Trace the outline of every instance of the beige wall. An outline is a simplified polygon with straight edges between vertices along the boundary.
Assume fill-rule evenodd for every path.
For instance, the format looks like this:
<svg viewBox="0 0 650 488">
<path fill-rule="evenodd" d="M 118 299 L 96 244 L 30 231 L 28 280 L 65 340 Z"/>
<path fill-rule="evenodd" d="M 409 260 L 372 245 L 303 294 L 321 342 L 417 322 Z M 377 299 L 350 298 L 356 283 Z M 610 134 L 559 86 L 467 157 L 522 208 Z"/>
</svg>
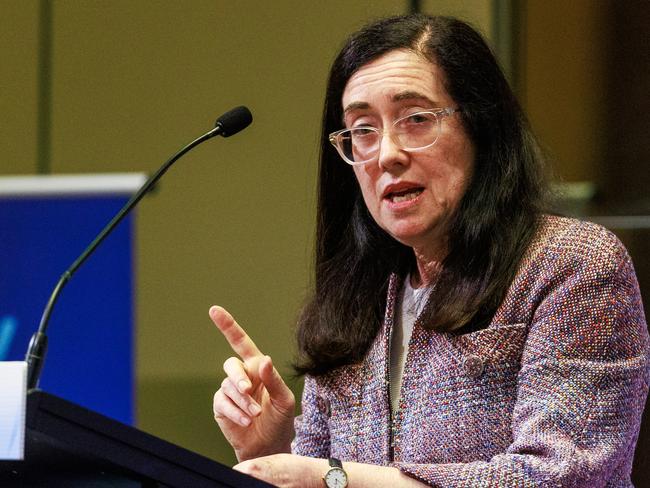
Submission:
<svg viewBox="0 0 650 488">
<path fill-rule="evenodd" d="M 492 15 L 493 15 L 495 1 L 479 0 L 420 0 L 420 7 L 423 12 L 435 15 L 451 15 L 456 16 L 470 23 L 481 31 L 488 39 L 492 37 L 493 21 Z"/>
<path fill-rule="evenodd" d="M 37 146 L 36 136 L 38 111 L 37 102 L 37 85 L 38 75 L 37 70 L 38 38 L 37 34 L 38 18 L 38 0 L 26 0 L 24 1 L 0 1 L 1 10 L 0 21 L 0 94 L 0 112 L 4 118 L 0 132 L 0 149 L 3 155 L 0 164 L 0 174 L 31 173 L 36 170 Z"/>
<path fill-rule="evenodd" d="M 558 0 L 533 0 L 524 2 L 519 21 L 522 26 L 519 49 L 521 66 L 519 92 L 522 102 L 541 141 L 549 155 L 556 176 L 566 181 L 595 180 L 595 170 L 602 164 L 606 115 L 605 65 L 608 46 L 607 26 L 608 2 L 595 2 L 591 0 L 576 0 L 569 2 Z"/>
<path fill-rule="evenodd" d="M 211 396 L 221 380 L 220 364 L 231 352 L 206 316 L 209 305 L 225 305 L 247 329 L 262 350 L 274 357 L 281 371 L 286 373 L 293 353 L 292 326 L 310 280 L 318 129 L 327 69 L 345 36 L 371 18 L 407 11 L 407 1 L 260 1 L 156 0 L 67 1 L 53 1 L 51 163 L 53 173 L 85 173 L 123 171 L 153 171 L 176 150 L 212 127 L 215 117 L 235 105 L 247 104 L 254 113 L 254 124 L 235 138 L 209 141 L 185 157 L 165 176 L 156 193 L 140 202 L 137 220 L 137 341 L 138 423 L 141 428 L 225 462 L 233 460 L 211 419 Z M 0 174 L 36 172 L 38 1 L 4 1 L 1 25 L 2 111 L 6 122 L 0 134 L 4 154 Z M 464 15 L 490 35 L 490 0 L 465 2 L 423 2 L 424 11 Z"/>
</svg>

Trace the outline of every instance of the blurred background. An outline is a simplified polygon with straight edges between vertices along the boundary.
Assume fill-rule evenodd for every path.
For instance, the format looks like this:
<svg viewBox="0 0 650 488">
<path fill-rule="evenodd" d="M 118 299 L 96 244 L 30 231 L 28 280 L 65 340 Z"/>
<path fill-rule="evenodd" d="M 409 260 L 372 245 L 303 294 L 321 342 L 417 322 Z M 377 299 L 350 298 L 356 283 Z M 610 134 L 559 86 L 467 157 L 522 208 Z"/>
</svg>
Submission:
<svg viewBox="0 0 650 488">
<path fill-rule="evenodd" d="M 457 16 L 474 24 L 492 44 L 547 153 L 565 212 L 604 223 L 623 239 L 634 259 L 646 304 L 650 303 L 650 173 L 646 168 L 650 157 L 650 48 L 649 43 L 650 3 L 642 0 L 473 0 L 457 1 L 339 0 L 319 1 L 121 0 L 0 0 L 0 111 L 2 115 L 0 175 L 154 172 L 174 151 L 212 127 L 217 116 L 236 105 L 247 104 L 255 115 L 253 125 L 234 139 L 208 141 L 181 160 L 139 206 L 136 219 L 136 426 L 146 431 L 227 464 L 235 461 L 212 419 L 212 395 L 222 381 L 221 363 L 232 353 L 206 315 L 212 303 L 226 307 L 286 376 L 293 356 L 293 325 L 311 280 L 318 134 L 326 77 L 330 63 L 346 36 L 373 18 L 413 11 Z M 299 396 L 300 381 L 290 383 Z"/>
</svg>

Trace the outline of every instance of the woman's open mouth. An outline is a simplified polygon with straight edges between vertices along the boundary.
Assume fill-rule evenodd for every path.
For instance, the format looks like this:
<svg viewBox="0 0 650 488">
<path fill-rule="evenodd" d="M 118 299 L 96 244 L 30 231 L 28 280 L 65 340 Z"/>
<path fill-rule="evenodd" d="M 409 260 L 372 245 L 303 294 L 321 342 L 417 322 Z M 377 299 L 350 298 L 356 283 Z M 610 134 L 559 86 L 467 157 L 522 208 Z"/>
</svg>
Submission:
<svg viewBox="0 0 650 488">
<path fill-rule="evenodd" d="M 421 188 L 415 188 L 399 192 L 393 192 L 387 195 L 387 198 L 391 201 L 395 203 L 399 203 L 415 199 L 422 193 L 423 189 Z"/>
</svg>

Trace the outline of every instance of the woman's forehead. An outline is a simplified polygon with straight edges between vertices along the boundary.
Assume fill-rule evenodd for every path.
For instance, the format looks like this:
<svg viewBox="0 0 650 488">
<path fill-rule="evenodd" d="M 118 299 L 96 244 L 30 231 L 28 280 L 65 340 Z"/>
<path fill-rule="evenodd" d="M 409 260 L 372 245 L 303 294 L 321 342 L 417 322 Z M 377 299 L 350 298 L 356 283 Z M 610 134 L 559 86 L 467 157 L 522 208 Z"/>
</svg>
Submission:
<svg viewBox="0 0 650 488">
<path fill-rule="evenodd" d="M 432 63 L 416 53 L 405 50 L 397 50 L 388 53 L 362 66 L 350 77 L 343 92 L 342 103 L 345 111 L 365 105 L 370 107 L 377 103 L 389 102 L 397 103 L 418 98 L 435 103 L 449 101 L 444 84 L 444 73 L 436 64 Z"/>
</svg>

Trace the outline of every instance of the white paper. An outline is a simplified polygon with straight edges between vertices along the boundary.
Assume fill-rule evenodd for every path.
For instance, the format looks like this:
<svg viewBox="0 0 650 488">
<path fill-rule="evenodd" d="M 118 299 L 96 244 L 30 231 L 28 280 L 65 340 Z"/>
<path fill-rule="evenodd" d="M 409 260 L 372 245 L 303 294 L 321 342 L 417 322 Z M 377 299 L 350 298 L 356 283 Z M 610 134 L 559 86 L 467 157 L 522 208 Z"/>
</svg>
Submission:
<svg viewBox="0 0 650 488">
<path fill-rule="evenodd" d="M 26 382 L 27 362 L 12 361 L 0 362 L 0 460 L 23 460 L 24 454 L 25 421 L 26 401 Z"/>
</svg>

